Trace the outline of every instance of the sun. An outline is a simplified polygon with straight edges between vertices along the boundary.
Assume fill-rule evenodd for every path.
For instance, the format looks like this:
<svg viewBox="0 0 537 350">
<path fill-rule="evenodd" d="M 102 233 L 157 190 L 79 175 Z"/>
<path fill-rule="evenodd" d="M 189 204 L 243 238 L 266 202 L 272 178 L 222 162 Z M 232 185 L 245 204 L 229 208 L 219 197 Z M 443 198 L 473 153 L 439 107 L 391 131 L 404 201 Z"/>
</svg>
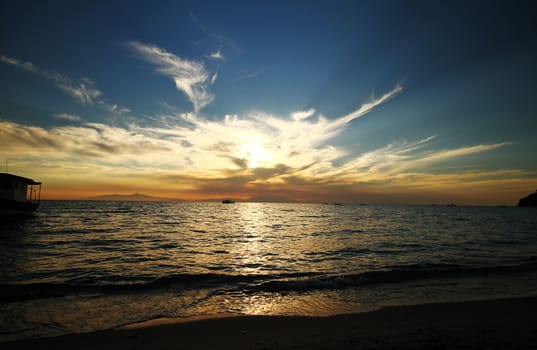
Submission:
<svg viewBox="0 0 537 350">
<path fill-rule="evenodd" d="M 254 144 L 248 143 L 243 145 L 242 150 L 242 154 L 241 158 L 248 160 L 248 168 L 256 168 L 271 160 L 270 154 L 265 148 L 260 145 L 256 143 Z"/>
</svg>

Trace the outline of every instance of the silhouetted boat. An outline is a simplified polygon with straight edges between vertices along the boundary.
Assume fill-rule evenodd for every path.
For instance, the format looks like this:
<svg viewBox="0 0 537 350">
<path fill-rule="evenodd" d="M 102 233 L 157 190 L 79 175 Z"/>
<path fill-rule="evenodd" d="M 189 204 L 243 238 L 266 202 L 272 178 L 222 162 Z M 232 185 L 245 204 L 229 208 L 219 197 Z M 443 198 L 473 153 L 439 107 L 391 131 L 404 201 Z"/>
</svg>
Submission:
<svg viewBox="0 0 537 350">
<path fill-rule="evenodd" d="M 36 210 L 40 206 L 41 183 L 28 178 L 6 173 L 0 173 L 0 215 L 9 215 L 30 213 Z"/>
<path fill-rule="evenodd" d="M 221 203 L 228 204 L 234 203 L 236 202 L 232 199 L 225 199 L 221 201 L 223 202 Z"/>
</svg>

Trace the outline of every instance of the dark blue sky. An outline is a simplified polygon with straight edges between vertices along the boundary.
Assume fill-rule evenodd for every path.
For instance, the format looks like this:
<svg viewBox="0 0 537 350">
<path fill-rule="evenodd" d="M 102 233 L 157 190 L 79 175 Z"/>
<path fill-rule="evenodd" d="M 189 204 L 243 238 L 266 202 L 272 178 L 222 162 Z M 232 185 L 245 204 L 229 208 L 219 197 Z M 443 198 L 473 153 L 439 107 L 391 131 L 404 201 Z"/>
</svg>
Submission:
<svg viewBox="0 0 537 350">
<path fill-rule="evenodd" d="M 537 167 L 536 115 L 537 81 L 536 9 L 532 1 L 137 1 L 3 1 L 0 7 L 0 120 L 21 126 L 35 126 L 47 131 L 64 126 L 80 126 L 96 123 L 131 131 L 134 124 L 147 137 L 150 128 L 169 126 L 174 116 L 192 112 L 201 120 L 219 123 L 229 114 L 247 120 L 260 115 L 287 119 L 293 112 L 314 109 L 313 120 L 322 117 L 333 121 L 356 110 L 363 104 L 379 98 L 400 86 L 402 90 L 360 119 L 351 121 L 337 134 L 313 147 L 317 151 L 326 146 L 345 149 L 346 155 L 328 159 L 335 167 L 391 145 L 411 144 L 435 136 L 432 140 L 411 155 L 415 158 L 442 151 L 471 148 L 460 156 L 450 156 L 425 168 L 404 173 L 448 174 L 481 171 L 500 172 L 515 171 L 517 182 L 534 178 Z M 184 125 L 184 120 L 177 119 L 175 125 Z M 485 146 L 483 151 L 471 147 Z"/>
</svg>

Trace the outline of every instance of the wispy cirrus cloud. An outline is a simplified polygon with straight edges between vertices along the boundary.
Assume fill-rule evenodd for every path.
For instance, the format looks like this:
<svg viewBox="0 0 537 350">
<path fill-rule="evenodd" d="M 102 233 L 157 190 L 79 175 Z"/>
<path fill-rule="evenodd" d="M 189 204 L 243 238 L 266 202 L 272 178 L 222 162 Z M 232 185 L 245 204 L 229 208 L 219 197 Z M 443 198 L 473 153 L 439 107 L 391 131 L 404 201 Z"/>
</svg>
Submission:
<svg viewBox="0 0 537 350">
<path fill-rule="evenodd" d="M 337 167 L 330 166 L 318 167 L 314 168 L 315 178 L 321 181 L 326 178 L 341 183 L 391 181 L 397 184 L 402 177 L 419 174 L 426 174 L 430 177 L 435 177 L 430 170 L 435 167 L 453 160 L 495 150 L 510 145 L 506 142 L 479 145 L 449 149 L 432 150 L 431 146 L 437 136 L 431 136 L 423 139 L 414 141 L 400 140 L 378 149 L 360 154 L 353 159 Z"/>
<path fill-rule="evenodd" d="M 234 81 L 237 82 L 241 81 L 255 78 L 260 75 L 264 73 L 264 70 L 262 69 L 258 69 L 260 70 L 254 71 L 246 72 L 242 75 L 236 78 Z"/>
<path fill-rule="evenodd" d="M 138 54 L 140 58 L 157 66 L 157 72 L 168 77 L 174 81 L 177 89 L 183 92 L 194 105 L 194 110 L 197 112 L 208 104 L 213 101 L 214 95 L 208 91 L 208 87 L 215 82 L 217 75 L 210 75 L 202 62 L 187 60 L 168 52 L 167 51 L 152 44 L 146 44 L 136 41 L 130 41 L 125 44 Z"/>
<path fill-rule="evenodd" d="M 97 101 L 102 101 L 97 99 L 103 95 L 101 91 L 95 88 L 93 82 L 92 82 L 84 78 L 82 82 L 74 82 L 69 78 L 65 76 L 58 74 L 54 74 L 52 80 L 56 81 L 58 87 L 71 96 L 77 100 L 83 105 L 87 106 L 92 105 Z"/>
<path fill-rule="evenodd" d="M 189 14 L 192 21 L 214 44 L 215 42 L 215 46 L 219 48 L 228 48 L 236 52 L 241 52 L 243 49 L 237 42 L 231 38 L 215 31 L 211 29 L 202 22 L 198 16 L 191 11 Z"/>
<path fill-rule="evenodd" d="M 66 113 L 62 113 L 58 114 L 52 115 L 57 119 L 69 121 L 80 122 L 84 120 L 79 116 L 74 115 Z"/>
<path fill-rule="evenodd" d="M 95 105 L 100 107 L 105 110 L 113 112 L 125 113 L 131 111 L 128 109 L 123 107 L 119 108 L 115 105 L 109 103 L 103 99 L 103 94 L 100 90 L 96 88 L 94 82 L 85 76 L 78 81 L 60 73 L 39 68 L 39 67 L 31 62 L 21 60 L 13 57 L 9 57 L 4 55 L 0 55 L 0 62 L 10 64 L 43 77 L 51 81 L 60 89 L 84 106 L 90 106 Z"/>
<path fill-rule="evenodd" d="M 20 60 L 16 58 L 0 55 L 0 61 L 16 66 L 30 72 L 32 72 L 54 82 L 56 86 L 74 98 L 83 105 L 91 105 L 102 95 L 101 91 L 95 88 L 93 82 L 87 78 L 84 78 L 80 81 L 76 81 L 60 73 L 47 71 L 39 68 L 34 64 L 30 62 Z"/>
<path fill-rule="evenodd" d="M 206 57 L 213 60 L 224 60 L 224 57 L 220 50 L 218 50 L 210 54 Z"/>
<path fill-rule="evenodd" d="M 16 58 L 10 57 L 3 55 L 0 54 L 0 62 L 2 62 L 17 66 L 28 71 L 36 73 L 40 73 L 37 67 L 32 63 L 27 61 L 23 61 Z"/>
<path fill-rule="evenodd" d="M 312 108 L 304 111 L 298 111 L 291 114 L 291 118 L 296 121 L 301 121 L 306 119 L 310 117 L 315 114 L 315 109 Z"/>
</svg>

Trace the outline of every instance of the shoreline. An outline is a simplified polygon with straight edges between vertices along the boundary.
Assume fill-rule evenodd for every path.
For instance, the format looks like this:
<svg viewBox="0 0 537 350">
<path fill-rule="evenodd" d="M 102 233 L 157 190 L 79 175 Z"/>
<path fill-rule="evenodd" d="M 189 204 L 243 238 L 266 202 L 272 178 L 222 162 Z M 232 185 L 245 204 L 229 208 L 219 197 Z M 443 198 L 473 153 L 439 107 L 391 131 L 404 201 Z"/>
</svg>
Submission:
<svg viewBox="0 0 537 350">
<path fill-rule="evenodd" d="M 446 303 L 425 304 L 408 306 L 391 306 L 369 312 L 320 317 L 294 316 L 240 316 L 218 315 L 193 319 L 159 319 L 137 324 L 123 326 L 115 329 L 91 333 L 71 334 L 50 338 L 26 339 L 0 343 L 2 349 L 36 349 L 40 348 L 61 349 L 123 349 L 357 349 L 367 348 L 374 349 L 499 349 L 507 348 L 530 349 L 537 348 L 537 323 L 534 318 L 537 313 L 537 296 L 516 298 Z"/>
</svg>

